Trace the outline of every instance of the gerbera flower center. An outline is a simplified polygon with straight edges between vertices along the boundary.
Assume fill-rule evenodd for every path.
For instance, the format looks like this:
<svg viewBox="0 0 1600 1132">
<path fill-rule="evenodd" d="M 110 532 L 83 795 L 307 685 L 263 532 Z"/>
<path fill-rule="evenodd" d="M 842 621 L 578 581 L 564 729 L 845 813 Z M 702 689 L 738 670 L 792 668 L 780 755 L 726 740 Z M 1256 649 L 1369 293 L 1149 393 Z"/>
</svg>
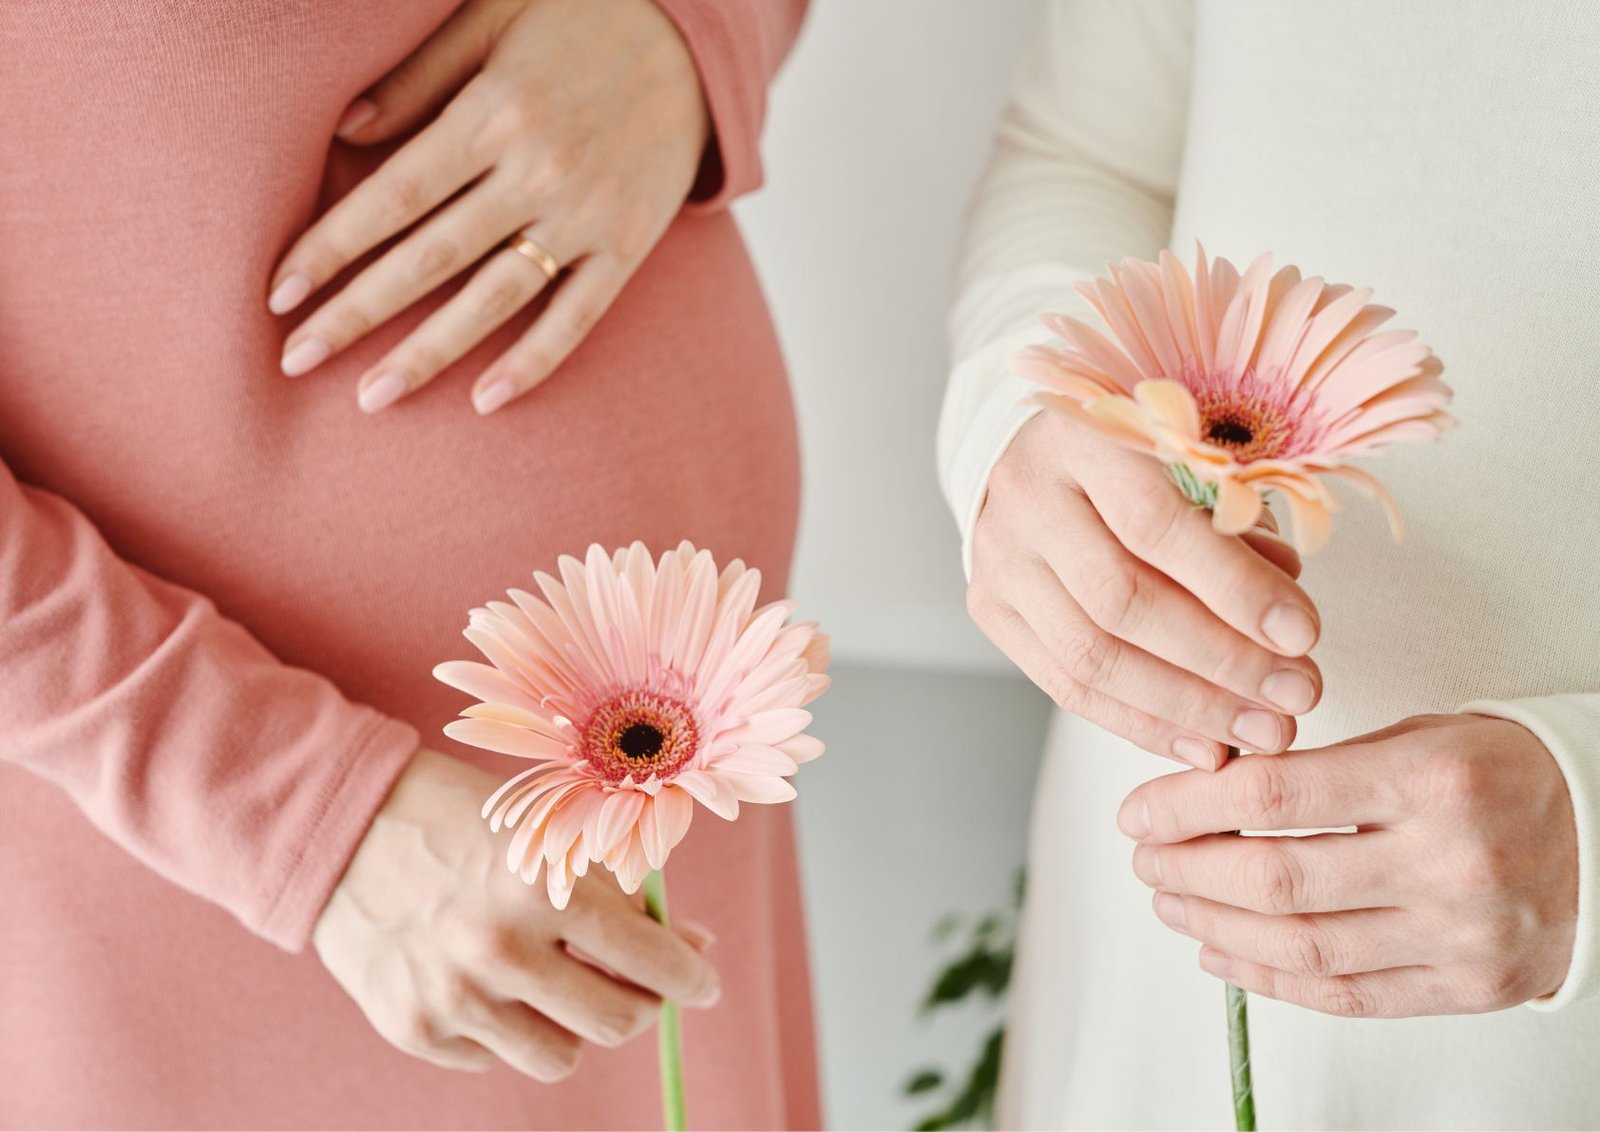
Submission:
<svg viewBox="0 0 1600 1132">
<path fill-rule="evenodd" d="M 699 735 L 691 709 L 677 698 L 646 689 L 628 689 L 609 697 L 595 708 L 582 731 L 582 755 L 606 781 L 617 783 L 630 776 L 641 783 L 653 775 L 666 779 L 684 767 L 698 750 Z"/>
<path fill-rule="evenodd" d="M 1274 398 L 1251 389 L 1252 382 L 1245 382 L 1243 387 L 1193 390 L 1201 418 L 1201 435 L 1207 442 L 1229 450 L 1237 461 L 1243 463 L 1288 455 L 1296 431 L 1293 419 Z"/>
</svg>

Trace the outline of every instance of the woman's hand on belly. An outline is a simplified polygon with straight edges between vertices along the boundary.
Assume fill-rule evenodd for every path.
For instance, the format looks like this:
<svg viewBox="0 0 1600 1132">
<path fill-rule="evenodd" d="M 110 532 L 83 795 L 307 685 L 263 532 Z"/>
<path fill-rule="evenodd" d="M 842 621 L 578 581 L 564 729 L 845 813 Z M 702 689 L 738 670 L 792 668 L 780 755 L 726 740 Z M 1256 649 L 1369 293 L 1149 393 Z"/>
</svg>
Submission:
<svg viewBox="0 0 1600 1132">
<path fill-rule="evenodd" d="M 499 784 L 491 775 L 446 756 L 423 750 L 414 758 L 378 814 L 316 926 L 312 942 L 326 967 L 362 1009 L 378 1033 L 403 1051 L 443 1067 L 486 1070 L 499 1060 L 540 1081 L 558 1081 L 574 1071 L 584 1041 L 614 1047 L 650 1028 L 664 996 L 691 1006 L 710 1006 L 719 994 L 716 972 L 690 941 L 651 919 L 603 873 L 579 880 L 566 911 L 554 911 L 540 886 L 529 887 L 506 868 L 504 849 L 478 815 L 482 802 Z M 574 949 L 608 970 L 574 957 Z"/>
<path fill-rule="evenodd" d="M 1301 564 L 1293 550 L 1263 530 L 1236 537 L 1217 534 L 1204 514 L 1186 502 L 1160 465 L 1126 451 L 1061 414 L 1041 413 L 1024 426 L 992 472 L 987 498 L 974 529 L 969 611 L 986 634 L 1061 706 L 1155 753 L 1210 770 L 1222 763 L 1225 744 L 1268 753 L 1284 750 L 1295 738 L 1294 715 L 1309 711 L 1320 695 L 1321 673 L 1305 655 L 1318 636 L 1314 605 L 1295 582 Z"/>
<path fill-rule="evenodd" d="M 268 303 L 276 314 L 292 310 L 364 253 L 402 232 L 404 238 L 329 299 L 288 336 L 281 365 L 290 377 L 305 373 L 476 264 L 464 287 L 358 379 L 358 402 L 373 413 L 420 388 L 548 289 L 549 303 L 528 331 L 478 377 L 471 397 L 480 414 L 493 411 L 544 381 L 582 341 L 665 231 L 693 187 L 710 132 L 709 113 L 689 50 L 666 15 L 648 0 L 469 0 L 429 40 L 347 110 L 339 135 L 358 145 L 388 140 L 437 111 L 437 117 L 302 235 L 275 270 Z"/>
<path fill-rule="evenodd" d="M 1391 1017 L 1483 1012 L 1505 1008 L 1557 991 L 1569 968 L 1575 942 L 1579 860 L 1572 800 L 1560 766 L 1534 733 L 1503 719 L 1459 714 L 1413 717 L 1380 731 L 1318 750 L 1232 760 L 1214 776 L 1180 772 L 1146 784 L 1131 794 L 1118 815 L 1122 831 L 1137 840 L 1133 871 L 1156 891 L 1155 912 L 1169 926 L 1202 942 L 1201 967 L 1249 991 L 1337 1015 Z M 1357 833 L 1238 838 L 1230 830 L 1272 831 L 1350 827 Z"/>
</svg>

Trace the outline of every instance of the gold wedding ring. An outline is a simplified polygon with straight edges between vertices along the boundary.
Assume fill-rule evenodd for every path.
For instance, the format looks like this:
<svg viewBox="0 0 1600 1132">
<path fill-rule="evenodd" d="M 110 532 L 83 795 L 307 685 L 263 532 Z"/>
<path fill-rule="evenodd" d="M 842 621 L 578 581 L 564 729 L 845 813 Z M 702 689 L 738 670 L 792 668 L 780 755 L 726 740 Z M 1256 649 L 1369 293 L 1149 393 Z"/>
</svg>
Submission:
<svg viewBox="0 0 1600 1132">
<path fill-rule="evenodd" d="M 554 280 L 561 270 L 559 262 L 546 248 L 526 235 L 520 233 L 509 240 L 509 247 L 526 258 L 542 271 L 549 280 Z"/>
</svg>

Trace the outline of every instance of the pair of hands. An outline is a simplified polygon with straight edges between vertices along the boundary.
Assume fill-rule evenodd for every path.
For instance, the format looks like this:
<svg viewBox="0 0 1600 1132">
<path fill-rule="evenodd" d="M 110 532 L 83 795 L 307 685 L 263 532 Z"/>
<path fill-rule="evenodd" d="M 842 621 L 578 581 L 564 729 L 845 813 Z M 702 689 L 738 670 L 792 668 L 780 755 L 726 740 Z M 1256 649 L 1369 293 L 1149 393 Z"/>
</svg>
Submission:
<svg viewBox="0 0 1600 1132">
<path fill-rule="evenodd" d="M 1201 942 L 1201 967 L 1249 991 L 1339 1015 L 1401 1016 L 1492 1011 L 1555 992 L 1570 965 L 1576 922 L 1577 848 L 1571 800 L 1561 771 L 1537 737 L 1513 722 L 1473 715 L 1421 716 L 1324 749 L 1284 753 L 1295 737 L 1295 719 L 1320 697 L 1321 675 L 1306 655 L 1319 635 L 1315 605 L 1298 585 L 1299 556 L 1266 530 L 1221 537 L 1149 458 L 1125 451 L 1064 416 L 1045 412 L 1026 424 L 995 468 L 974 535 L 969 607 L 982 629 L 1058 704 L 1155 753 L 1201 769 L 1160 778 L 1135 790 L 1119 812 L 1119 827 L 1136 842 L 1133 871 L 1155 891 L 1154 910 L 1166 925 Z M 1240 838 L 1233 833 L 1348 827 L 1356 833 Z M 1276 757 L 1224 758 L 1227 744 Z"/>
<path fill-rule="evenodd" d="M 358 146 L 386 141 L 424 121 L 429 124 L 298 238 L 272 276 L 268 306 L 277 315 L 294 311 L 359 258 L 395 236 L 403 237 L 295 327 L 286 340 L 281 367 L 290 377 L 305 374 L 475 264 L 464 286 L 358 379 L 359 407 L 375 413 L 419 389 L 550 287 L 549 303 L 529 330 L 478 377 L 472 396 L 479 413 L 490 413 L 541 383 L 581 342 L 670 224 L 691 190 L 709 138 L 709 117 L 693 61 L 672 24 L 650 0 L 468 0 L 430 39 L 345 112 L 338 136 Z M 664 998 L 703 1008 L 717 1001 L 718 975 L 702 953 L 712 940 L 702 929 L 661 927 L 603 871 L 579 881 L 567 909 L 558 912 L 504 867 L 504 851 L 477 814 L 499 781 L 457 760 L 423 750 L 414 758 L 374 821 L 314 930 L 313 944 L 328 969 L 391 1044 L 440 1066 L 480 1071 L 500 1062 L 547 1083 L 570 1075 L 586 1042 L 616 1047 L 652 1026 Z M 565 268 L 556 281 L 504 243 L 524 231 Z"/>
</svg>

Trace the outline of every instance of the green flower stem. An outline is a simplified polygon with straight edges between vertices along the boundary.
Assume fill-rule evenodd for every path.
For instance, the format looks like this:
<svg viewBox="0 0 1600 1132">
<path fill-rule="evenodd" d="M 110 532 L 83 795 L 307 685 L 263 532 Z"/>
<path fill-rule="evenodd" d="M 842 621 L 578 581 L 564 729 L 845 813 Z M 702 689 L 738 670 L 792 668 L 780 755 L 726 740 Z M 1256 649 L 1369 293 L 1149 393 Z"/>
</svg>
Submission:
<svg viewBox="0 0 1600 1132">
<path fill-rule="evenodd" d="M 1232 1097 L 1237 1132 L 1255 1132 L 1256 1121 L 1250 1058 L 1247 1004 L 1247 993 L 1231 983 L 1225 986 Z M 1239 757 L 1238 748 L 1229 746 L 1226 753 L 1228 758 Z"/>
<path fill-rule="evenodd" d="M 664 1128 L 668 1132 L 686 1132 L 687 1127 L 682 1062 L 680 1008 L 674 1001 L 663 1001 L 658 1029 L 660 1075 Z M 669 923 L 664 875 L 659 869 L 648 874 L 643 886 L 647 913 L 663 926 Z"/>
<path fill-rule="evenodd" d="M 1255 1132 L 1256 1122 L 1250 1059 L 1246 992 L 1230 983 L 1225 986 L 1232 1085 L 1232 1095 L 1236 1129 L 1240 1132 Z"/>
<path fill-rule="evenodd" d="M 1256 1122 L 1250 1059 L 1246 992 L 1231 984 L 1225 987 L 1232 1095 L 1236 1129 L 1240 1132 L 1255 1132 Z M 1218 490 L 1217 484 L 1200 481 L 1188 467 L 1180 462 L 1167 465 L 1168 473 L 1190 503 L 1206 509 L 1215 509 Z M 1228 747 L 1227 758 L 1237 757 L 1239 753 L 1236 747 Z"/>
</svg>

